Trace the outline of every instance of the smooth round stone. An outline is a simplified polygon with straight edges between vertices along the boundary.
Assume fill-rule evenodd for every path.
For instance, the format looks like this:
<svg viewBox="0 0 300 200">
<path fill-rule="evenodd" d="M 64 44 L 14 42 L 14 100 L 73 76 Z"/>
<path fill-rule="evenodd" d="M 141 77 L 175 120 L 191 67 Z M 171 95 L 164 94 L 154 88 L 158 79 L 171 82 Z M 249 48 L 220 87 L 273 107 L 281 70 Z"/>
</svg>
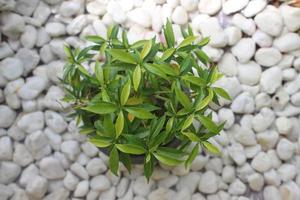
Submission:
<svg viewBox="0 0 300 200">
<path fill-rule="evenodd" d="M 98 15 L 104 15 L 106 11 L 105 4 L 99 1 L 92 1 L 90 2 L 89 2 L 86 4 L 86 8 L 87 12 L 91 13 L 89 14 Z"/>
<path fill-rule="evenodd" d="M 228 26 L 230 27 L 226 27 L 224 31 L 227 36 L 228 40 L 228 45 L 231 46 L 235 45 L 241 38 L 242 37 L 242 33 L 240 29 L 241 28 L 239 28 L 235 26 Z"/>
<path fill-rule="evenodd" d="M 128 13 L 127 15 L 129 19 L 130 20 L 135 23 L 141 26 L 146 28 L 151 26 L 152 25 L 151 18 L 150 14 L 144 9 L 142 8 L 137 8 L 129 12 Z"/>
<path fill-rule="evenodd" d="M 53 37 L 57 37 L 65 34 L 66 33 L 66 29 L 64 25 L 62 23 L 56 22 L 51 22 L 46 24 L 45 29 L 48 34 Z"/>
<path fill-rule="evenodd" d="M 299 49 L 300 47 L 300 38 L 299 34 L 295 33 L 288 33 L 279 37 L 274 40 L 273 45 L 282 52 L 287 52 Z"/>
<path fill-rule="evenodd" d="M 255 16 L 255 15 L 263 10 L 267 4 L 267 1 L 265 0 L 254 0 L 250 1 L 246 7 L 242 12 L 245 17 L 251 17 Z"/>
<path fill-rule="evenodd" d="M 277 145 L 276 151 L 278 155 L 281 160 L 288 160 L 293 157 L 294 151 L 294 144 L 290 141 L 287 139 L 284 138 L 280 139 Z"/>
<path fill-rule="evenodd" d="M 233 195 L 241 195 L 245 193 L 247 188 L 245 184 L 239 179 L 236 179 L 235 181 L 231 183 L 228 189 L 228 192 Z"/>
<path fill-rule="evenodd" d="M 235 57 L 230 53 L 225 53 L 222 57 L 218 64 L 218 68 L 220 71 L 221 72 L 228 76 L 235 76 L 237 74 L 238 70 L 237 65 L 237 61 Z"/>
<path fill-rule="evenodd" d="M 186 11 L 192 11 L 196 9 L 197 8 L 198 0 L 180 0 L 180 3 Z"/>
<path fill-rule="evenodd" d="M 62 16 L 66 17 L 70 17 L 75 15 L 79 13 L 81 8 L 81 6 L 79 2 L 75 1 L 63 1 L 61 5 L 60 4 L 59 12 Z M 88 12 L 90 11 L 88 10 L 87 10 Z M 97 1 L 92 1 L 95 2 Z M 88 3 L 87 5 L 89 5 Z"/>
<path fill-rule="evenodd" d="M 273 186 L 269 185 L 271 186 L 266 186 L 264 189 L 263 194 L 263 198 L 266 200 L 281 200 L 281 196 L 279 190 L 278 191 L 277 187 Z"/>
<path fill-rule="evenodd" d="M 178 6 L 178 8 L 177 6 L 173 12 L 172 17 L 171 17 L 173 22 L 176 24 L 183 25 L 187 23 L 188 21 L 188 15 L 186 11 L 182 6 Z"/>
<path fill-rule="evenodd" d="M 252 61 L 250 61 L 250 62 L 242 64 L 238 64 L 238 77 L 240 81 L 242 84 L 251 85 L 255 85 L 260 82 L 259 81 L 261 76 L 262 70 L 260 66 L 256 63 Z"/>
<path fill-rule="evenodd" d="M 237 12 L 241 10 L 248 4 L 249 0 L 227 0 L 223 5 L 223 12 L 227 15 Z"/>
<path fill-rule="evenodd" d="M 4 77 L 8 80 L 14 80 L 18 78 L 22 75 L 24 70 L 23 63 L 17 58 L 13 58 L 9 57 L 4 59 L 3 59 L 0 64 L 0 71 Z"/>
<path fill-rule="evenodd" d="M 285 5 L 287 4 L 282 4 L 279 9 L 280 9 L 281 14 L 283 17 L 284 22 L 289 31 L 293 31 L 292 32 L 299 30 L 300 26 L 300 12 L 299 8 L 291 6 Z"/>
<path fill-rule="evenodd" d="M 260 83 L 261 86 L 263 91 L 267 92 L 268 94 L 272 94 L 281 86 L 282 78 L 282 72 L 280 68 L 278 67 L 272 67 L 262 72 Z"/>
<path fill-rule="evenodd" d="M 242 63 L 246 63 L 247 62 L 251 59 L 255 52 L 255 42 L 250 38 L 242 38 L 238 43 L 231 48 L 231 52 L 232 52 L 234 56 L 236 56 L 238 60 Z"/>
<path fill-rule="evenodd" d="M 214 172 L 212 171 L 206 171 L 200 178 L 198 190 L 199 189 L 201 193 L 208 194 L 212 194 L 216 192 L 218 188 L 218 178 Z"/>
<path fill-rule="evenodd" d="M 291 132 L 293 128 L 293 124 L 292 123 L 288 118 L 284 117 L 280 117 L 276 119 L 275 124 L 277 129 L 279 133 L 283 135 L 287 135 Z"/>
<path fill-rule="evenodd" d="M 256 32 L 252 35 L 252 39 L 256 42 L 255 43 L 261 47 L 271 47 L 272 45 L 273 40 L 271 36 L 270 36 L 264 32 L 260 30 L 256 30 Z"/>
<path fill-rule="evenodd" d="M 10 127 L 13 123 L 16 117 L 16 112 L 9 107 L 5 105 L 0 105 L 0 128 L 6 128 Z"/>
<path fill-rule="evenodd" d="M 279 36 L 283 28 L 283 20 L 278 10 L 278 9 L 273 6 L 267 6 L 267 8 L 262 12 L 255 16 L 254 20 L 259 29 L 268 34 L 272 36 Z"/>
<path fill-rule="evenodd" d="M 278 63 L 282 58 L 282 56 L 280 52 L 275 48 L 261 48 L 257 50 L 255 55 L 255 59 L 257 63 L 263 66 L 268 67 L 272 66 Z"/>
<path fill-rule="evenodd" d="M 257 154 L 252 161 L 251 164 L 252 167 L 259 172 L 265 172 L 269 170 L 272 166 L 271 160 L 268 155 L 264 152 L 261 152 Z"/>
<path fill-rule="evenodd" d="M 215 15 L 221 8 L 222 4 L 221 0 L 200 0 L 199 5 L 198 3 L 198 8 L 200 12 L 200 13 L 204 13 L 210 15 Z"/>
</svg>

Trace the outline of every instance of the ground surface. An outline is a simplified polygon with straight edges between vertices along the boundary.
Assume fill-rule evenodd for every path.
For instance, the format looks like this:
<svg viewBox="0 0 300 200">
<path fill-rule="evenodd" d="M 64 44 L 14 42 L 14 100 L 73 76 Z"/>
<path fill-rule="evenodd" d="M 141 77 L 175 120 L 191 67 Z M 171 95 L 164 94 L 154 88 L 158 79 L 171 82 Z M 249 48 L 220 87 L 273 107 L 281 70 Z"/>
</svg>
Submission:
<svg viewBox="0 0 300 200">
<path fill-rule="evenodd" d="M 276 7 L 267 4 L 266 0 L 180 0 L 151 0 L 147 1 L 135 0 L 107 1 L 103 0 L 72 0 L 68 1 L 56 0 L 0 0 L 0 62 L 0 200 L 11 198 L 15 200 L 39 199 L 60 200 L 66 199 L 109 200 L 113 199 L 132 200 L 166 200 L 170 199 L 187 200 L 225 200 L 229 199 L 240 200 L 254 199 L 277 200 L 300 200 L 300 195 L 300 73 L 300 36 L 296 33 L 300 27 L 300 9 L 283 5 Z M 158 33 L 168 17 L 173 21 L 177 41 L 183 40 L 178 27 L 189 22 L 198 35 L 211 37 L 211 44 L 204 49 L 219 66 L 220 69 L 226 76 L 217 84 L 226 88 L 233 98 L 233 102 L 216 111 L 214 117 L 216 121 L 227 120 L 224 132 L 213 141 L 222 149 L 223 157 L 198 155 L 189 172 L 182 166 L 171 169 L 157 167 L 151 181 L 148 185 L 142 175 L 143 169 L 137 165 L 130 176 L 123 168 L 121 177 L 112 176 L 107 169 L 107 158 L 92 145 L 87 142 L 84 136 L 78 134 L 74 121 L 66 119 L 60 108 L 69 106 L 59 102 L 64 93 L 58 86 L 57 78 L 61 73 L 64 62 L 63 44 L 67 43 L 75 47 L 84 47 L 83 36 L 91 34 L 98 34 L 105 37 L 106 28 L 113 23 L 117 23 L 129 29 L 129 41 L 152 37 Z"/>
</svg>

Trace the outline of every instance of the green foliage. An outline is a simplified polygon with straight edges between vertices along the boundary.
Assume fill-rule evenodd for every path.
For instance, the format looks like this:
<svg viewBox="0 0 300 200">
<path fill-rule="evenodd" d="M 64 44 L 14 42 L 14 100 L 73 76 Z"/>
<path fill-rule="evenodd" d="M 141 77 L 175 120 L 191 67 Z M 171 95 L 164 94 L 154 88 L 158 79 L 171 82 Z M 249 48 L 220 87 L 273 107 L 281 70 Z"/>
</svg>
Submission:
<svg viewBox="0 0 300 200">
<path fill-rule="evenodd" d="M 155 39 L 139 41 L 133 44 L 128 43 L 126 32 L 122 30 L 121 39 L 117 36 L 121 29 L 117 26 L 109 28 L 107 34 L 107 39 L 97 36 L 87 36 L 87 40 L 94 44 L 81 50 L 65 47 L 68 62 L 65 66 L 62 80 L 66 93 L 65 100 L 72 104 L 78 124 L 83 124 L 80 128 L 82 134 L 86 134 L 91 142 L 99 148 L 106 148 L 109 153 L 109 165 L 112 172 L 118 176 L 119 161 L 130 171 L 131 167 L 131 155 L 144 155 L 144 162 L 145 176 L 149 179 L 153 171 L 154 164 L 158 161 L 166 165 L 172 166 L 184 163 L 186 167 L 190 165 L 202 148 L 214 154 L 220 154 L 219 150 L 207 140 L 216 135 L 223 129 L 224 124 L 216 124 L 208 113 L 209 105 L 213 102 L 218 104 L 218 98 L 231 99 L 224 89 L 212 85 L 222 76 L 206 54 L 201 50 L 209 41 L 209 37 L 199 41 L 190 28 L 186 31 L 182 29 L 184 40 L 177 45 L 171 24 L 169 20 L 163 30 L 166 43 L 156 42 Z M 171 148 L 168 143 L 175 140 L 179 141 L 179 145 Z M 94 72 L 93 74 L 83 66 L 87 65 L 93 66 Z"/>
</svg>

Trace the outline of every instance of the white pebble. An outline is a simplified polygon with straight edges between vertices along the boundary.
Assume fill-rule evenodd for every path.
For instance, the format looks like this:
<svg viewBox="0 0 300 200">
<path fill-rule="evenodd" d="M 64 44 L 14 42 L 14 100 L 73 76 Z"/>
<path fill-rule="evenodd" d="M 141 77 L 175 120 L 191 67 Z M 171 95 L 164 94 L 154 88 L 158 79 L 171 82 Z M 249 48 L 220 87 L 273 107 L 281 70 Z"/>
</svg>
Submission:
<svg viewBox="0 0 300 200">
<path fill-rule="evenodd" d="M 186 11 L 182 6 L 178 6 L 178 8 L 177 6 L 173 12 L 172 17 L 172 21 L 176 24 L 183 25 L 187 23 L 188 21 L 188 16 Z"/>
<path fill-rule="evenodd" d="M 256 63 L 252 61 L 245 63 L 238 64 L 238 77 L 241 83 L 244 84 L 252 86 L 257 84 L 259 81 L 261 76 L 262 70 L 260 66 Z"/>
<path fill-rule="evenodd" d="M 275 65 L 282 59 L 282 55 L 281 54 L 277 49 L 273 48 L 261 48 L 257 50 L 255 54 L 255 59 L 257 63 L 263 66 L 268 67 Z"/>
<path fill-rule="evenodd" d="M 248 4 L 249 0 L 230 0 L 226 1 L 223 5 L 223 12 L 227 15 L 234 13 L 241 10 L 242 9 Z"/>
<path fill-rule="evenodd" d="M 267 92 L 268 94 L 272 94 L 281 86 L 282 78 L 282 72 L 280 68 L 278 67 L 272 67 L 262 72 L 260 83 L 261 86 L 263 91 Z"/>
<path fill-rule="evenodd" d="M 254 18 L 255 22 L 259 29 L 268 34 L 272 36 L 277 36 L 281 33 L 283 26 L 283 20 L 278 10 L 278 9 L 273 6 L 267 6 L 267 7 L 264 11 L 260 13 Z"/>
<path fill-rule="evenodd" d="M 212 194 L 216 192 L 218 188 L 217 181 L 218 183 L 218 178 L 214 172 L 212 171 L 206 171 L 200 178 L 198 190 L 199 189 L 201 193 L 208 194 Z"/>
<path fill-rule="evenodd" d="M 287 52 L 299 49 L 300 47 L 300 36 L 296 33 L 288 33 L 279 37 L 274 40 L 273 45 L 282 52 Z"/>
<path fill-rule="evenodd" d="M 200 0 L 199 5 L 198 3 L 198 8 L 201 13 L 204 13 L 210 15 L 215 15 L 221 8 L 222 4 L 221 0 Z"/>
<path fill-rule="evenodd" d="M 218 69 L 227 76 L 235 76 L 237 73 L 238 72 L 237 67 L 237 61 L 235 57 L 230 53 L 225 53 L 222 57 L 218 64 Z"/>
<path fill-rule="evenodd" d="M 256 170 L 259 172 L 265 172 L 272 168 L 271 160 L 268 155 L 264 152 L 259 152 L 254 158 L 251 163 L 251 166 Z"/>
<path fill-rule="evenodd" d="M 10 127 L 13 123 L 16 117 L 16 112 L 9 107 L 5 105 L 0 105 L 0 128 L 6 128 Z"/>
<path fill-rule="evenodd" d="M 251 17 L 255 16 L 255 15 L 263 10 L 267 4 L 267 1 L 265 0 L 254 0 L 250 1 L 246 7 L 242 12 L 245 17 Z"/>
<path fill-rule="evenodd" d="M 42 175 L 49 179 L 59 179 L 64 177 L 66 173 L 65 172 L 65 171 L 58 160 L 52 157 L 44 157 L 39 164 L 40 170 L 41 175 Z"/>
<path fill-rule="evenodd" d="M 238 43 L 231 48 L 231 51 L 237 58 L 241 63 L 245 63 L 249 61 L 251 59 L 255 52 L 255 42 L 250 38 L 242 38 Z"/>
<path fill-rule="evenodd" d="M 285 138 L 281 138 L 283 139 L 280 139 L 277 145 L 276 150 L 278 155 L 281 160 L 290 160 L 288 159 L 292 158 L 294 151 L 294 144 L 292 142 Z"/>
</svg>

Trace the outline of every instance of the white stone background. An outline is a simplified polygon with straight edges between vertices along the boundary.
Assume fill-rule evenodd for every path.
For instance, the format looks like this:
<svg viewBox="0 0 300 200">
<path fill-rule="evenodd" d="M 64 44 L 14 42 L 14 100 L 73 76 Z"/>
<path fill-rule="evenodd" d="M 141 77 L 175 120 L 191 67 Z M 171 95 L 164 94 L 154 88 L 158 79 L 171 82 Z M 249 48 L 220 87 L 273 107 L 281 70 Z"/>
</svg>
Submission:
<svg viewBox="0 0 300 200">
<path fill-rule="evenodd" d="M 0 0 L 0 61 L 0 199 L 27 200 L 43 199 L 52 200 L 74 199 L 101 200 L 146 200 L 232 200 L 262 199 L 269 200 L 300 200 L 300 195 L 300 73 L 300 37 L 298 33 L 300 26 L 300 9 L 284 5 L 276 7 L 263 0 L 135 0 L 110 1 L 106 0 Z M 65 117 L 61 110 L 69 105 L 59 102 L 64 93 L 58 86 L 57 76 L 61 73 L 64 62 L 63 44 L 67 43 L 74 47 L 82 47 L 86 44 L 81 40 L 85 35 L 98 34 L 105 37 L 106 28 L 111 24 L 117 23 L 128 29 L 130 41 L 152 37 L 161 31 L 161 27 L 168 17 L 173 21 L 177 41 L 182 40 L 178 26 L 190 23 L 198 36 L 211 36 L 211 43 L 204 49 L 219 66 L 220 70 L 226 75 L 218 84 L 227 89 L 233 99 L 232 103 L 215 112 L 214 119 L 218 121 L 227 120 L 225 130 L 212 141 L 222 149 L 223 157 L 217 157 L 200 153 L 188 171 L 182 166 L 174 168 L 157 166 L 149 184 L 145 183 L 142 166 L 135 166 L 131 175 L 121 168 L 121 177 L 114 177 L 107 169 L 107 158 L 92 145 L 87 142 L 85 136 L 78 134 L 74 121 Z"/>
</svg>

